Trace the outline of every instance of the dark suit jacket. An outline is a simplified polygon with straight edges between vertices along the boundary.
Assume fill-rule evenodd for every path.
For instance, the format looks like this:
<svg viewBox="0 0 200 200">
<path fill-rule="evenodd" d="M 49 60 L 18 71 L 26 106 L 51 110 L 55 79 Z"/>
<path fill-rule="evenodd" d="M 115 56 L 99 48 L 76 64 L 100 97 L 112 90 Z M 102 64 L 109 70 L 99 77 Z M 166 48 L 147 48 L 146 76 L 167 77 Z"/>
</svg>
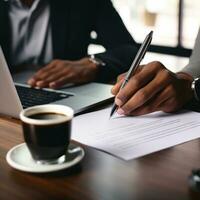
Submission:
<svg viewBox="0 0 200 200">
<path fill-rule="evenodd" d="M 50 18 L 51 20 L 53 44 L 53 55 L 54 59 L 63 59 L 76 60 L 87 56 L 87 49 L 91 41 L 90 33 L 94 30 L 98 36 L 96 42 L 104 46 L 108 50 L 104 53 L 96 55 L 107 63 L 106 67 L 101 67 L 99 72 L 98 81 L 106 82 L 106 81 L 110 80 L 128 69 L 137 51 L 136 43 L 128 32 L 118 14 L 114 8 L 110 0 L 61 0 L 57 1 L 53 0 L 49 0 L 51 12 Z M 10 57 L 9 53 L 11 41 L 10 34 L 10 26 L 8 18 L 8 3 L 2 0 L 0 2 L 0 43 L 9 64 Z"/>
</svg>

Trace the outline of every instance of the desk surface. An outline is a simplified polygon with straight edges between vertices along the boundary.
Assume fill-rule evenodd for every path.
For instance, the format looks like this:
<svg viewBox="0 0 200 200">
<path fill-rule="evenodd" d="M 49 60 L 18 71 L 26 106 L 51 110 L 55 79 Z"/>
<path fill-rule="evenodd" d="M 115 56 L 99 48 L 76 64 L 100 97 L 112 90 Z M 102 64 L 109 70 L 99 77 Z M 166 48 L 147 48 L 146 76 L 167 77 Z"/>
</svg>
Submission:
<svg viewBox="0 0 200 200">
<path fill-rule="evenodd" d="M 5 157 L 8 150 L 12 147 L 23 142 L 21 126 L 19 121 L 0 118 L 0 200 L 56 200 L 68 199 L 81 200 L 132 200 L 158 200 L 177 200 L 200 199 L 199 195 L 188 188 L 188 177 L 192 169 L 200 167 L 200 140 L 196 140 L 165 150 L 134 160 L 126 162 L 107 154 L 85 146 L 86 155 L 81 164 L 68 170 L 50 174 L 31 174 L 18 171 L 11 168 L 6 162 Z"/>
</svg>

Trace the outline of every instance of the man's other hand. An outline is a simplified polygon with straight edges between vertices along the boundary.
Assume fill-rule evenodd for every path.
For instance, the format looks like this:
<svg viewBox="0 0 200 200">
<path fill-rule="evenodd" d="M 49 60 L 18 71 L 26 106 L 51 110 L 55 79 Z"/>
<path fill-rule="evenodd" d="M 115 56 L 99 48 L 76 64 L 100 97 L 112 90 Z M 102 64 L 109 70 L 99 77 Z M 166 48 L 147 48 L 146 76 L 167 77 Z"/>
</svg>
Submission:
<svg viewBox="0 0 200 200">
<path fill-rule="evenodd" d="M 53 88 L 58 88 L 64 85 L 64 84 L 71 83 L 79 84 L 88 82 L 93 81 L 96 77 L 98 69 L 97 65 L 96 65 L 89 60 L 89 58 L 84 58 L 82 59 L 77 61 L 59 60 L 54 60 L 46 66 L 41 69 L 32 77 L 28 80 L 28 84 L 32 86 L 33 87 L 38 87 L 42 88 L 46 87 Z"/>
</svg>

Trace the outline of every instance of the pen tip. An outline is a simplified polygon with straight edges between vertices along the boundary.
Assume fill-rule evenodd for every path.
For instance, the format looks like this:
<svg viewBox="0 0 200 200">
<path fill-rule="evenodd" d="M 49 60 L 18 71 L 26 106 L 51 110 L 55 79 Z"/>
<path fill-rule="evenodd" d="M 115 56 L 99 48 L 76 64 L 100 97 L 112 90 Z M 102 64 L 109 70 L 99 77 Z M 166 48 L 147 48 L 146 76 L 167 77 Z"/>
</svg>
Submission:
<svg viewBox="0 0 200 200">
<path fill-rule="evenodd" d="M 153 35 L 153 30 L 151 30 L 149 34 L 149 35 Z"/>
</svg>

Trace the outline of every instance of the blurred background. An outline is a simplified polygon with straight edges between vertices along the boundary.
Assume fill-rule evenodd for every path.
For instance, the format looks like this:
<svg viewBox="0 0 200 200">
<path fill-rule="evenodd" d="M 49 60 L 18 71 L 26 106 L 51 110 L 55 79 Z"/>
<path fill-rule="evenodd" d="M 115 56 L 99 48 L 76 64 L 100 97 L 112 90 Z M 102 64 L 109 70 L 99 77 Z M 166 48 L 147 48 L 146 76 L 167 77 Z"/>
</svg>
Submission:
<svg viewBox="0 0 200 200">
<path fill-rule="evenodd" d="M 158 60 L 162 60 L 166 65 L 177 65 L 175 70 L 172 66 L 172 71 L 177 71 L 181 68 L 187 63 L 196 38 L 200 23 L 200 0 L 133 0 L 112 0 L 115 7 L 119 13 L 129 31 L 139 45 L 143 41 L 145 36 L 150 30 L 154 30 L 154 34 L 152 44 L 150 50 L 152 52 L 161 53 Z M 180 60 L 175 62 L 171 62 L 169 61 L 175 57 L 166 57 L 161 54 L 174 55 L 184 57 Z M 92 46 L 89 50 L 91 53 L 96 52 L 100 52 L 104 50 L 101 46 Z M 152 53 L 148 59 L 152 57 L 152 61 L 155 57 Z M 95 33 L 93 35 L 95 38 Z"/>
<path fill-rule="evenodd" d="M 165 47 L 169 47 L 180 48 L 178 52 L 178 48 L 174 53 L 182 55 L 187 55 L 188 52 L 186 50 L 193 48 L 195 38 L 197 34 L 200 22 L 200 4 L 199 0 L 136 0 L 112 0 L 116 8 L 120 14 L 122 18 L 128 29 L 135 38 L 137 42 L 141 42 L 143 40 L 144 36 L 149 30 L 153 29 L 155 33 L 154 38 L 152 44 L 161 46 Z"/>
</svg>

